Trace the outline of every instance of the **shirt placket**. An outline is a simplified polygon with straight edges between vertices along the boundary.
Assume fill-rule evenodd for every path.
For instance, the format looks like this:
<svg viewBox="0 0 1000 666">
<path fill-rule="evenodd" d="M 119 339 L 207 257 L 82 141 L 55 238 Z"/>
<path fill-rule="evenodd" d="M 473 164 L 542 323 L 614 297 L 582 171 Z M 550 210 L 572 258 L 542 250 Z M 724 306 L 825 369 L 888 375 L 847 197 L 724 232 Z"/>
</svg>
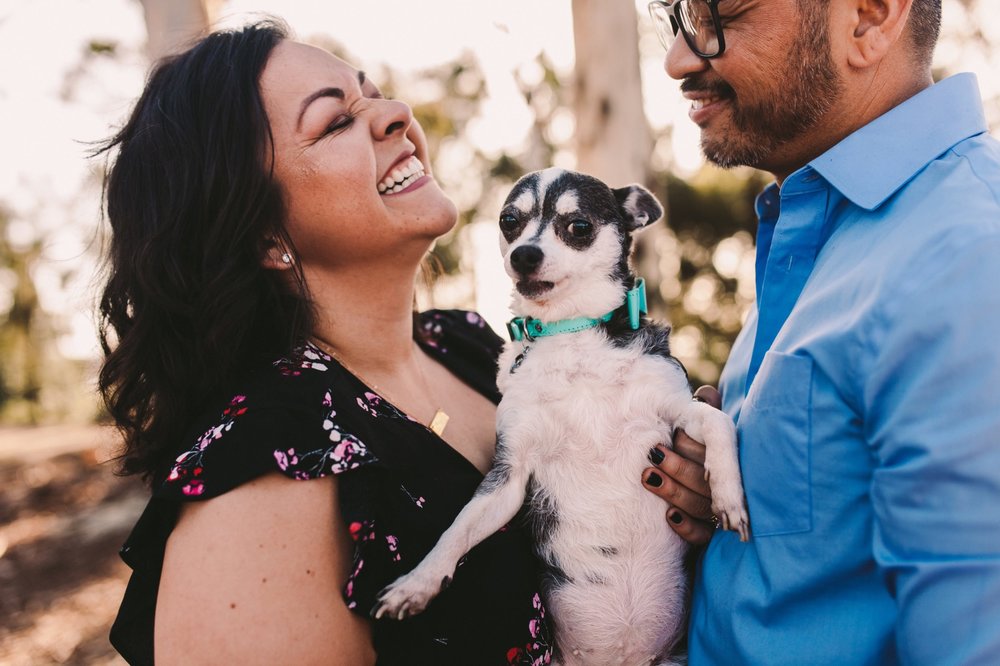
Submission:
<svg viewBox="0 0 1000 666">
<path fill-rule="evenodd" d="M 828 197 L 828 187 L 816 174 L 807 169 L 805 173 L 793 175 L 782 186 L 778 200 L 776 191 L 771 189 L 763 193 L 757 207 L 760 220 L 757 248 L 757 305 L 758 315 L 754 344 L 744 390 L 744 395 L 748 392 L 767 351 L 771 349 L 775 339 L 787 320 L 813 269 L 821 242 Z"/>
</svg>

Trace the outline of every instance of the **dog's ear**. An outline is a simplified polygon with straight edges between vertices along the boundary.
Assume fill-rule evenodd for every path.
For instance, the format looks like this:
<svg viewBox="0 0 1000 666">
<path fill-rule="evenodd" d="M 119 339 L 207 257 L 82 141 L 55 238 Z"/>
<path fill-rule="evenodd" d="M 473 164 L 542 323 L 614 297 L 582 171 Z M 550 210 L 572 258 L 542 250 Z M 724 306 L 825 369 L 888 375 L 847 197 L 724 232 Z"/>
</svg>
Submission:
<svg viewBox="0 0 1000 666">
<path fill-rule="evenodd" d="M 646 226 L 658 220 L 663 214 L 662 207 L 654 195 L 641 185 L 634 184 L 622 188 L 612 189 L 613 193 L 625 220 L 625 227 L 629 232 Z"/>
</svg>

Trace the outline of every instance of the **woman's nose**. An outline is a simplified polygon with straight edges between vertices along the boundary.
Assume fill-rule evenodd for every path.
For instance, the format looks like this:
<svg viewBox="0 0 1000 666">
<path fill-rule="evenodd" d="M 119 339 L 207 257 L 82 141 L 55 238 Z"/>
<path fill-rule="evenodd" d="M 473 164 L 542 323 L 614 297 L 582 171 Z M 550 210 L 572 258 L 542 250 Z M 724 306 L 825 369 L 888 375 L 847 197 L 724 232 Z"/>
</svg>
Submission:
<svg viewBox="0 0 1000 666">
<path fill-rule="evenodd" d="M 385 139 L 394 134 L 405 134 L 413 121 L 412 111 L 408 105 L 398 100 L 380 100 L 376 102 L 382 106 L 377 121 L 373 125 L 373 132 L 376 139 Z"/>
</svg>

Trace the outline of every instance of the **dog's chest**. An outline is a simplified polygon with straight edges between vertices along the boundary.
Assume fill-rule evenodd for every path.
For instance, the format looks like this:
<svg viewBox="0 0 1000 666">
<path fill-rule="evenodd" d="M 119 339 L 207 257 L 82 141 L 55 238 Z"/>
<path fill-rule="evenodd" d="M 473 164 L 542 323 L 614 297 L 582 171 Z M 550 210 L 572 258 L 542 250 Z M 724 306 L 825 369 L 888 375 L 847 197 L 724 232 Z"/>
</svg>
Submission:
<svg viewBox="0 0 1000 666">
<path fill-rule="evenodd" d="M 670 371 L 663 359 L 646 353 L 638 346 L 615 346 L 603 333 L 589 331 L 566 336 L 559 336 L 536 341 L 526 346 L 512 342 L 501 357 L 498 384 L 503 396 L 498 413 L 502 425 L 530 423 L 534 427 L 548 431 L 548 436 L 558 439 L 557 433 L 605 441 L 617 439 L 613 434 L 620 431 L 622 421 L 649 423 L 658 419 L 655 399 L 663 379 Z"/>
<path fill-rule="evenodd" d="M 518 343 L 512 343 L 501 358 L 498 385 L 503 393 L 532 396 L 534 400 L 547 403 L 574 396 L 587 395 L 592 397 L 603 392 L 618 390 L 628 383 L 643 355 L 627 348 L 616 347 L 594 335 L 579 334 L 542 340 L 522 346 Z"/>
</svg>

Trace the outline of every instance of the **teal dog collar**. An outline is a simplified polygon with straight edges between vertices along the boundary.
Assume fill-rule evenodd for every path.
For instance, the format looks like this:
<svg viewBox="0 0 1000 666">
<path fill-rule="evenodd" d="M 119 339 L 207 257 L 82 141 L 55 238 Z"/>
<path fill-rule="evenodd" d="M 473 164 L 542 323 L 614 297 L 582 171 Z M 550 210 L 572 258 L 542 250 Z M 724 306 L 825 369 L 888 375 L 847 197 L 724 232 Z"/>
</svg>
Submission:
<svg viewBox="0 0 1000 666">
<path fill-rule="evenodd" d="M 547 323 L 531 317 L 515 317 L 507 323 L 508 332 L 512 341 L 532 341 L 537 338 L 586 330 L 597 326 L 610 320 L 618 308 L 598 318 L 583 317 L 561 320 Z M 635 287 L 628 292 L 624 304 L 628 311 L 630 325 L 633 331 L 639 328 L 641 315 L 647 313 L 647 306 L 644 280 L 640 277 L 636 282 Z"/>
</svg>

